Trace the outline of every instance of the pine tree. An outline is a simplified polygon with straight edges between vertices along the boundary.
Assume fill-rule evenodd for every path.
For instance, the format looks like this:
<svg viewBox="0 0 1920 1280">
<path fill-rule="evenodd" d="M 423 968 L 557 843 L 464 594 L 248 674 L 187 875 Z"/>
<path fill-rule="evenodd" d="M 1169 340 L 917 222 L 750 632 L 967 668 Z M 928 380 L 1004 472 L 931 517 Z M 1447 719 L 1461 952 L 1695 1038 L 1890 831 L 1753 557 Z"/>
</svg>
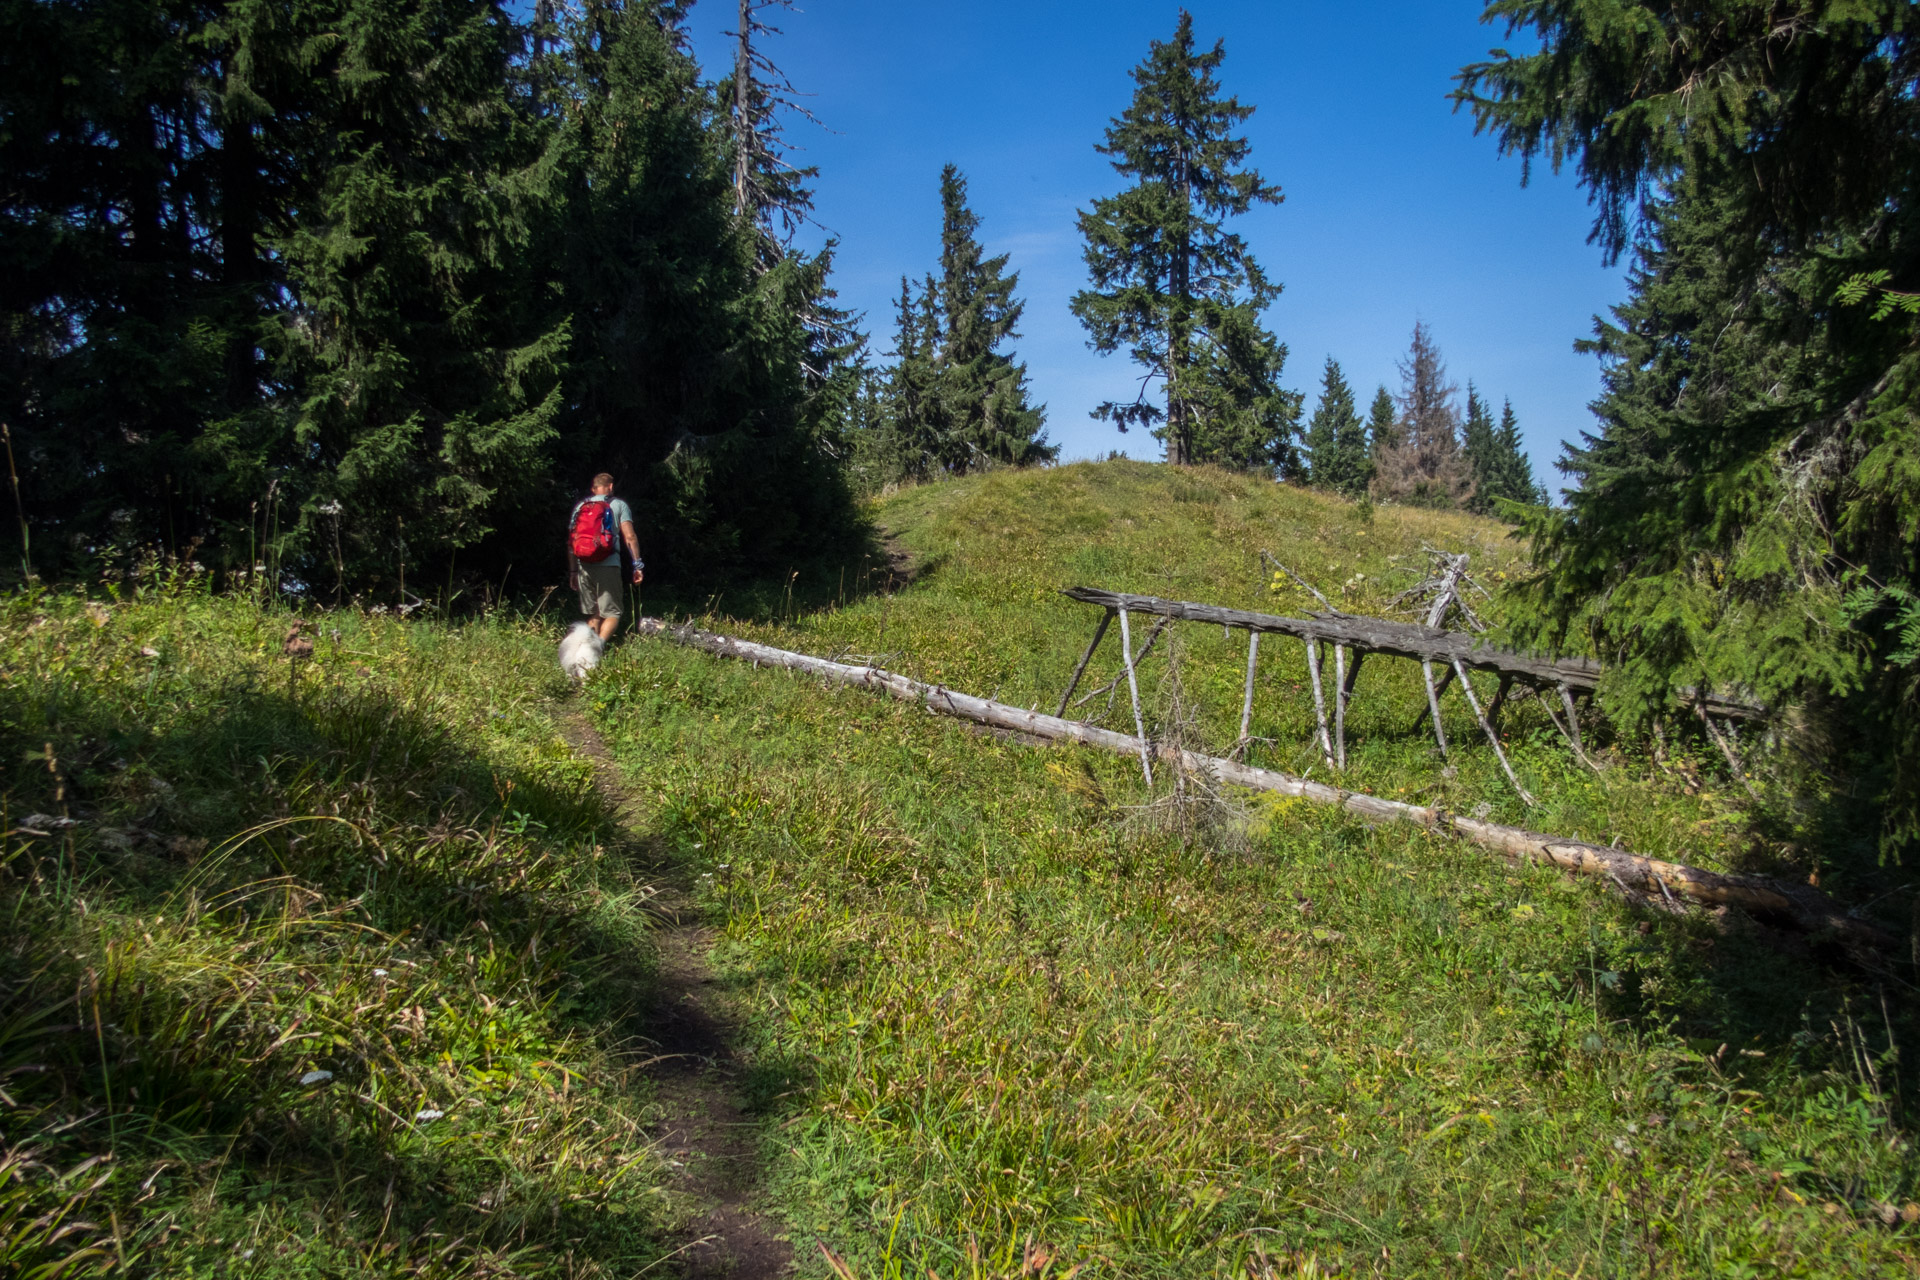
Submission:
<svg viewBox="0 0 1920 1280">
<path fill-rule="evenodd" d="M 1306 438 L 1310 454 L 1310 476 L 1312 485 L 1352 498 L 1364 493 L 1373 470 L 1367 442 L 1365 424 L 1356 411 L 1354 396 L 1336 360 L 1327 358 L 1319 401 L 1311 418 Z"/>
<path fill-rule="evenodd" d="M 1488 514 L 1495 510 L 1495 485 L 1505 478 L 1494 422 L 1489 407 L 1479 395 L 1473 382 L 1468 380 L 1466 413 L 1461 428 L 1462 448 L 1474 488 L 1466 503 L 1467 509 L 1478 514 Z"/>
<path fill-rule="evenodd" d="M 1497 496 L 1528 505 L 1545 505 L 1550 499 L 1545 487 L 1536 483 L 1531 462 L 1523 447 L 1516 416 L 1509 398 L 1503 402 L 1503 410 L 1496 436 L 1496 466 L 1492 486 Z"/>
<path fill-rule="evenodd" d="M 1565 509 L 1535 512 L 1526 523 L 1541 574 L 1530 587 L 1532 640 L 1592 642 L 1618 672 L 1605 696 L 1622 721 L 1675 711 L 1680 688 L 1711 683 L 1792 710 L 1775 724 L 1815 726 L 1797 745 L 1883 802 L 1883 850 L 1920 837 L 1920 483 L 1920 321 L 1910 309 L 1920 272 L 1920 145 L 1920 30 L 1907 3 L 1740 0 L 1705 6 L 1626 0 L 1618 4 L 1502 3 L 1487 10 L 1521 30 L 1532 49 L 1463 68 L 1456 96 L 1507 152 L 1574 162 L 1598 209 L 1594 235 L 1611 254 L 1635 251 L 1631 298 L 1589 346 L 1601 355 L 1607 392 L 1596 406 L 1601 426 L 1559 465 L 1576 481 Z M 1835 303 L 1876 298 L 1879 312 Z"/>
<path fill-rule="evenodd" d="M 1007 272 L 1008 254 L 987 258 L 976 236 L 980 219 L 966 205 L 966 182 L 955 165 L 947 164 L 941 175 L 942 226 L 939 307 L 943 327 L 938 354 L 942 398 L 949 420 L 946 428 L 953 441 L 951 469 L 961 472 L 995 464 L 1026 465 L 1052 460 L 1059 451 L 1045 442 L 1045 409 L 1028 404 L 1025 367 L 999 350 L 1013 336 L 1024 306 L 1014 295 L 1019 275 Z"/>
<path fill-rule="evenodd" d="M 539 507 L 547 523 L 524 537 L 550 538 L 551 511 L 597 469 L 613 471 L 633 505 L 650 558 L 665 573 L 751 568 L 786 562 L 848 526 L 848 499 L 829 449 L 835 428 L 819 419 L 847 396 L 822 350 L 857 360 L 857 350 L 806 319 L 831 301 L 825 255 L 766 255 L 764 229 L 736 209 L 730 152 L 714 129 L 711 100 L 664 9 L 592 1 L 566 31 L 564 80 L 555 114 L 564 121 L 559 162 L 566 203 L 558 218 L 559 280 L 574 332 L 558 455 L 570 484 Z"/>
<path fill-rule="evenodd" d="M 1416 322 L 1408 355 L 1400 364 L 1403 386 L 1397 401 L 1396 439 L 1378 451 L 1372 491 L 1377 498 L 1419 506 L 1452 507 L 1465 503 L 1473 492 L 1472 476 L 1460 445 L 1458 411 L 1453 401 L 1458 389 L 1448 381 L 1441 354 L 1424 322 Z"/>
<path fill-rule="evenodd" d="M 719 88 L 727 106 L 727 121 L 732 157 L 732 182 L 736 214 L 758 226 L 762 236 L 758 257 L 764 267 L 791 251 L 792 237 L 810 217 L 814 200 L 808 184 L 818 175 L 817 167 L 793 165 L 783 136 L 786 112 L 797 112 L 809 120 L 814 118 L 798 102 L 798 90 L 765 52 L 765 39 L 782 33 L 759 15 L 772 8 L 794 9 L 794 0 L 738 0 L 736 29 L 728 34 L 736 41 L 731 78 Z"/>
<path fill-rule="evenodd" d="M 1278 204 L 1282 193 L 1245 164 L 1250 145 L 1232 132 L 1254 109 L 1222 95 L 1215 73 L 1224 58 L 1224 41 L 1205 52 L 1196 51 L 1191 14 L 1182 10 L 1173 40 L 1152 43 L 1147 59 L 1131 72 L 1137 88 L 1127 112 L 1111 122 L 1099 151 L 1136 184 L 1078 215 L 1093 287 L 1076 295 L 1070 305 L 1100 353 L 1124 350 L 1143 368 L 1140 394 L 1131 402 L 1108 401 L 1093 412 L 1124 430 L 1139 424 L 1153 428 L 1174 464 L 1213 460 L 1251 466 L 1289 466 L 1301 398 L 1277 386 L 1286 351 L 1258 321 L 1281 288 L 1262 273 L 1243 240 L 1225 229 L 1225 221 L 1261 203 Z M 1146 399 L 1156 382 L 1164 396 L 1165 408 Z"/>
<path fill-rule="evenodd" d="M 1387 450 L 1399 447 L 1403 441 L 1397 411 L 1392 394 L 1385 385 L 1378 387 L 1370 408 L 1367 423 L 1367 432 L 1370 467 L 1376 469 L 1380 459 Z"/>
</svg>

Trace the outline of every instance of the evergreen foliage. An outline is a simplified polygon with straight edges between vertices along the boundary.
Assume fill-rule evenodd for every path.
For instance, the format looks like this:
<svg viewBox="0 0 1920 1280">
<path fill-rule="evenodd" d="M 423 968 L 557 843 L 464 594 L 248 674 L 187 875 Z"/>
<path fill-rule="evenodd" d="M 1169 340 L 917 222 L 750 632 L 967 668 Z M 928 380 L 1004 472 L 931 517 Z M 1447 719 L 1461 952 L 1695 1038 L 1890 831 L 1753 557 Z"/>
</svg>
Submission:
<svg viewBox="0 0 1920 1280">
<path fill-rule="evenodd" d="M 1490 409 L 1470 378 L 1468 383 L 1466 408 L 1461 427 L 1461 442 L 1473 483 L 1473 491 L 1465 506 L 1478 514 L 1485 514 L 1493 510 L 1493 498 L 1488 485 L 1489 478 L 1497 468 L 1496 456 L 1497 446 L 1496 429 Z"/>
<path fill-rule="evenodd" d="M 1262 272 L 1242 238 L 1225 229 L 1226 219 L 1283 199 L 1280 190 L 1245 165 L 1250 144 L 1232 131 L 1255 110 L 1222 93 L 1215 73 L 1225 58 L 1223 40 L 1205 52 L 1196 49 L 1191 14 L 1182 10 L 1173 40 L 1152 42 L 1147 59 L 1131 71 L 1137 90 L 1125 113 L 1110 124 L 1098 151 L 1135 184 L 1078 215 L 1092 287 L 1077 294 L 1070 305 L 1101 353 L 1123 350 L 1143 369 L 1139 394 L 1130 402 L 1108 401 L 1093 412 L 1122 429 L 1147 425 L 1164 442 L 1170 463 L 1209 462 L 1293 471 L 1301 396 L 1278 386 L 1287 350 L 1260 323 L 1260 315 L 1281 290 Z M 1164 396 L 1165 408 L 1147 398 L 1156 383 Z"/>
<path fill-rule="evenodd" d="M 1510 400 L 1504 402 L 1499 424 L 1495 425 L 1489 405 L 1469 381 L 1466 414 L 1462 430 L 1462 443 L 1472 475 L 1473 491 L 1466 508 L 1478 514 L 1499 515 L 1504 511 L 1503 503 L 1540 504 L 1546 501 L 1545 491 L 1535 484 L 1530 462 L 1521 445 L 1517 421 Z"/>
<path fill-rule="evenodd" d="M 1376 447 L 1376 472 L 1370 489 L 1374 497 L 1410 505 L 1443 508 L 1462 506 L 1473 494 L 1473 475 L 1461 447 L 1459 411 L 1454 403 L 1458 388 L 1448 380 L 1442 356 L 1425 322 L 1416 322 L 1407 357 L 1400 364 L 1402 390 L 1396 401 L 1397 413 L 1391 438 Z"/>
<path fill-rule="evenodd" d="M 64 573 L 100 547 L 164 544 L 240 573 L 264 558 L 313 590 L 403 598 L 411 584 L 560 563 L 558 521 L 583 475 L 614 470 L 644 522 L 672 529 L 656 567 L 781 559 L 848 521 L 845 493 L 825 450 L 856 393 L 859 335 L 831 302 L 830 255 L 769 254 L 763 220 L 735 216 L 727 119 L 683 47 L 678 3 L 537 5 L 529 22 L 493 0 L 223 0 L 194 7 L 148 0 L 4 0 L 12 39 L 0 53 L 0 313 L 0 413 L 14 434 L 40 571 Z"/>
<path fill-rule="evenodd" d="M 1546 488 L 1535 481 L 1531 460 L 1523 448 L 1517 420 L 1510 399 L 1505 399 L 1495 439 L 1494 464 L 1486 483 L 1496 497 L 1531 505 L 1543 505 L 1551 500 Z"/>
<path fill-rule="evenodd" d="M 948 417 L 946 429 L 950 444 L 948 470 L 958 472 L 994 465 L 1028 465 L 1053 459 L 1059 450 L 1045 444 L 1045 408 L 1029 405 L 1025 367 L 999 350 L 1012 337 L 1025 305 L 1014 296 L 1019 274 L 1007 272 L 1008 254 L 987 258 L 976 236 L 980 220 L 966 204 L 966 182 L 955 165 L 947 164 L 941 175 L 942 226 L 939 313 L 943 326 L 939 347 L 941 394 Z"/>
<path fill-rule="evenodd" d="M 1739 0 L 1706 8 L 1626 1 L 1600 6 L 1564 0 L 1506 0 L 1487 13 L 1539 37 L 1538 53 L 1496 56 L 1462 71 L 1457 96 L 1509 152 L 1574 160 L 1601 208 L 1594 234 L 1614 253 L 1633 248 L 1632 296 L 1589 345 L 1605 363 L 1599 429 L 1560 464 L 1577 483 L 1563 511 L 1534 513 L 1527 525 L 1541 573 L 1528 587 L 1531 638 L 1550 643 L 1591 643 L 1615 665 L 1608 700 L 1618 715 L 1642 719 L 1676 710 L 1678 691 L 1692 684 L 1735 690 L 1795 713 L 1802 749 L 1881 797 L 1884 849 L 1920 835 L 1920 569 L 1920 325 L 1900 301 L 1917 281 L 1912 191 L 1920 174 L 1920 56 L 1909 4 Z M 1844 303 L 1878 295 L 1881 315 Z"/>
<path fill-rule="evenodd" d="M 1309 456 L 1310 484 L 1354 499 L 1365 494 L 1374 469 L 1368 442 L 1366 425 L 1357 412 L 1354 397 L 1337 361 L 1327 358 L 1319 401 L 1310 419 L 1305 441 Z"/>
<path fill-rule="evenodd" d="M 333 553 L 333 584 L 405 582 L 409 571 L 474 546 L 506 516 L 548 496 L 544 482 L 559 404 L 571 319 L 538 289 L 532 256 L 551 219 L 547 140 L 533 115 L 501 88 L 515 80 L 521 33 L 502 8 L 459 0 L 349 0 L 332 23 L 340 38 L 326 78 L 308 87 L 309 108 L 322 116 L 299 163 L 301 199 L 261 241 L 281 270 L 300 322 L 280 328 L 269 348 L 298 401 L 278 406 L 291 429 L 274 470 L 306 514 L 307 544 Z"/>
<path fill-rule="evenodd" d="M 1377 390 L 1370 407 L 1367 422 L 1367 433 L 1370 463 L 1377 467 L 1378 460 L 1386 449 L 1400 446 L 1402 437 L 1396 408 L 1392 393 L 1382 384 Z"/>
<path fill-rule="evenodd" d="M 966 183 L 956 166 L 948 164 L 941 174 L 942 229 L 939 278 L 927 275 L 916 297 L 904 275 L 896 308 L 893 366 L 888 376 L 881 419 L 858 444 L 861 478 L 869 490 L 900 480 L 1051 462 L 1059 450 L 1046 442 L 1044 407 L 1029 403 L 1026 368 L 1000 348 L 1013 337 L 1025 305 L 1015 297 L 1019 274 L 1007 272 L 1008 254 L 988 258 L 977 237 L 980 221 L 966 203 Z"/>
</svg>

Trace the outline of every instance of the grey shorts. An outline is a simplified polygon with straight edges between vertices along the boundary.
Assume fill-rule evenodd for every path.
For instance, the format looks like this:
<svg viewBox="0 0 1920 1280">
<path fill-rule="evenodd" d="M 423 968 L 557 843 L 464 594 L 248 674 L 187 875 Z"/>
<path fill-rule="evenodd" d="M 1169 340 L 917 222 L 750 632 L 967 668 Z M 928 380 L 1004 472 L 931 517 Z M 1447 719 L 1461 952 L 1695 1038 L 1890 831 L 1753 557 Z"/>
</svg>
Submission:
<svg viewBox="0 0 1920 1280">
<path fill-rule="evenodd" d="M 589 617 L 617 618 L 623 615 L 624 578 L 619 558 L 597 563 L 576 562 L 579 602 L 581 612 Z"/>
</svg>

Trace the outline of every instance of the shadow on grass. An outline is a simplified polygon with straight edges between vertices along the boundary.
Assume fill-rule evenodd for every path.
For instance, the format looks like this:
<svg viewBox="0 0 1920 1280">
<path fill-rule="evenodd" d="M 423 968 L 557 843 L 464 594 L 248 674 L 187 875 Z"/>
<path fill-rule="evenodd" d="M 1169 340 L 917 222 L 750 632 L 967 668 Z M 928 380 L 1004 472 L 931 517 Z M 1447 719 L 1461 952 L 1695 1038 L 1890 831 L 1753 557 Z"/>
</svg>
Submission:
<svg viewBox="0 0 1920 1280">
<path fill-rule="evenodd" d="M 474 753 L 418 699 L 370 687 L 300 696 L 245 680 L 195 692 L 201 708 L 164 732 L 141 728 L 136 708 L 15 682 L 0 693 L 6 812 L 78 818 L 9 834 L 0 873 L 0 1065 L 10 1140 L 52 1169 L 100 1156 L 121 1172 L 82 1196 L 81 1215 L 112 1225 L 116 1247 L 171 1267 L 255 1250 L 264 1275 L 278 1256 L 387 1274 L 485 1274 L 492 1268 L 568 1273 L 586 1258 L 624 1273 L 662 1257 L 669 1230 L 654 1189 L 633 1062 L 661 1032 L 651 1021 L 654 968 L 624 862 L 631 855 L 582 772 L 505 768 Z M 86 1184 L 46 1185 L 50 1205 Z"/>
</svg>

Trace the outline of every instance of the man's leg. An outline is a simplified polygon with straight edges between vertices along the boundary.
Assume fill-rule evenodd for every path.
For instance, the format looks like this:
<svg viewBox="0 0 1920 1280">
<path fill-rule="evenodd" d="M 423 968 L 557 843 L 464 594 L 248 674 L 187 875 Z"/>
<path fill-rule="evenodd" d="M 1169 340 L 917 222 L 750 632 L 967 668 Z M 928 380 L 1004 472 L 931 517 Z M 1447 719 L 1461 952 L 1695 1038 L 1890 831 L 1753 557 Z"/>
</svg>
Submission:
<svg viewBox="0 0 1920 1280">
<path fill-rule="evenodd" d="M 595 627 L 603 642 L 611 640 L 618 628 L 620 621 L 619 615 L 595 618 L 590 621 Z"/>
</svg>

